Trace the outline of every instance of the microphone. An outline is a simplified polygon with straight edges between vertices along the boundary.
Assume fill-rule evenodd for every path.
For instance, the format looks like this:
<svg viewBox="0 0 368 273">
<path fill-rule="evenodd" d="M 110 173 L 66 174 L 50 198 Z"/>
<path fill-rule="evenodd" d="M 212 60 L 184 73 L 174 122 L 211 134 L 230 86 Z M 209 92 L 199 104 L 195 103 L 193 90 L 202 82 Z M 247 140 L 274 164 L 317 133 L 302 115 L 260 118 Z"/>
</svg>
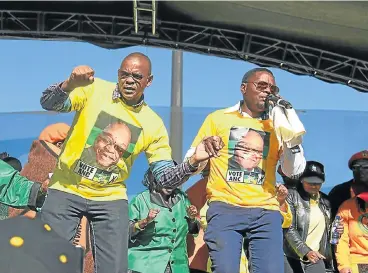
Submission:
<svg viewBox="0 0 368 273">
<path fill-rule="evenodd" d="M 286 109 L 291 109 L 293 108 L 291 104 L 291 103 L 272 94 L 271 94 L 267 96 L 266 100 L 273 103 L 275 106 L 277 105 L 282 107 Z"/>
</svg>

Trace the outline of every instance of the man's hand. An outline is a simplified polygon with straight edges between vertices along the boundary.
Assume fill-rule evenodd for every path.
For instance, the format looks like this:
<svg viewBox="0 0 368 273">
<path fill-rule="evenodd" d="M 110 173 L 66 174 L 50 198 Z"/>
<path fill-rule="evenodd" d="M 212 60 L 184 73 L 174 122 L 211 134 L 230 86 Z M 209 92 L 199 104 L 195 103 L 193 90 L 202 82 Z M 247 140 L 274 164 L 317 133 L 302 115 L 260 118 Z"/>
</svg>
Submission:
<svg viewBox="0 0 368 273">
<path fill-rule="evenodd" d="M 288 191 L 285 185 L 281 184 L 277 184 L 279 185 L 276 185 L 276 192 L 277 196 L 276 197 L 280 205 L 280 206 L 284 205 L 284 204 L 286 200 L 287 194 L 288 196 Z"/>
<path fill-rule="evenodd" d="M 151 223 L 156 217 L 160 211 L 159 209 L 150 209 L 148 214 L 146 218 L 147 222 L 147 224 Z"/>
<path fill-rule="evenodd" d="M 317 263 L 319 260 L 326 259 L 324 256 L 317 251 L 311 251 L 306 255 L 308 259 L 311 263 Z"/>
<path fill-rule="evenodd" d="M 78 87 L 86 86 L 90 84 L 94 81 L 94 70 L 90 67 L 85 65 L 81 65 L 74 68 L 71 74 L 67 80 L 63 82 L 62 86 L 61 87 L 65 92 L 69 92 L 73 90 Z"/>
<path fill-rule="evenodd" d="M 148 213 L 147 217 L 137 222 L 139 229 L 143 230 L 148 224 L 154 221 L 154 220 L 157 216 L 160 211 L 159 209 L 150 209 Z"/>
<path fill-rule="evenodd" d="M 197 164 L 203 161 L 205 161 L 212 157 L 218 157 L 220 156 L 219 151 L 224 147 L 224 143 L 220 137 L 218 136 L 212 136 L 210 137 L 205 137 L 196 148 L 194 155 L 191 158 L 191 164 Z"/>
<path fill-rule="evenodd" d="M 352 269 L 350 268 L 344 268 L 340 270 L 339 273 L 352 273 Z"/>
<path fill-rule="evenodd" d="M 187 209 L 187 214 L 190 219 L 193 220 L 195 219 L 198 213 L 197 209 L 194 205 L 190 205 Z"/>
</svg>

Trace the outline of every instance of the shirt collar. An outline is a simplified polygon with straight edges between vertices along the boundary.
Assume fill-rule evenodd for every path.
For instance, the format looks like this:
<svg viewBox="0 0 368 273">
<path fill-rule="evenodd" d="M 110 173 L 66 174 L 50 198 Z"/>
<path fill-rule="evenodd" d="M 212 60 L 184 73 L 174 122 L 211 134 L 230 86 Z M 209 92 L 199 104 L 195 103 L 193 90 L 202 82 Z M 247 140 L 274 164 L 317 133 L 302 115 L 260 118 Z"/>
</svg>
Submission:
<svg viewBox="0 0 368 273">
<path fill-rule="evenodd" d="M 126 102 L 122 96 L 119 90 L 118 85 L 119 84 L 117 84 L 113 92 L 112 97 L 113 100 L 120 99 L 125 103 L 126 103 Z M 134 105 L 130 105 L 134 108 L 140 107 L 144 102 L 144 95 L 142 95 L 142 96 L 138 102 L 138 103 Z"/>
<path fill-rule="evenodd" d="M 244 112 L 243 112 L 241 107 L 243 103 L 243 99 L 236 104 L 235 105 L 230 107 L 226 109 L 225 108 L 225 113 L 232 113 L 237 112 L 243 116 L 243 117 L 247 117 L 252 118 L 250 115 Z M 260 117 L 256 119 L 262 120 L 269 119 L 267 118 L 266 117 L 266 112 Z"/>
<path fill-rule="evenodd" d="M 240 114 L 242 113 L 241 108 L 241 104 L 242 106 L 243 101 L 239 101 L 238 103 L 233 106 L 229 107 L 230 108 L 225 109 L 225 113 L 230 113 L 237 112 L 237 110 Z M 245 115 L 249 116 L 248 114 L 244 113 Z"/>
</svg>

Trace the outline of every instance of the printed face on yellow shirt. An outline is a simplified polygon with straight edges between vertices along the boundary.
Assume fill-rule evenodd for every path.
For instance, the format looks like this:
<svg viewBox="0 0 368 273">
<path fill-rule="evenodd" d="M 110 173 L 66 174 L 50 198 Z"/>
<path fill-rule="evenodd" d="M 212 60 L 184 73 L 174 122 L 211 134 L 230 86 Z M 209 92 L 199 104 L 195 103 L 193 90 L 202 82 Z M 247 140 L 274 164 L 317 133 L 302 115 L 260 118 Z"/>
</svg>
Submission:
<svg viewBox="0 0 368 273">
<path fill-rule="evenodd" d="M 262 162 L 264 155 L 264 149 L 269 147 L 269 134 L 266 132 L 260 131 L 250 128 L 233 126 L 230 130 L 228 149 L 231 156 L 228 161 L 228 168 L 226 181 L 230 182 L 252 184 L 261 185 L 264 183 L 265 173 L 263 169 Z"/>
<path fill-rule="evenodd" d="M 363 225 L 365 225 L 368 229 L 368 216 L 365 215 L 363 216 L 361 221 Z"/>
<path fill-rule="evenodd" d="M 115 183 L 119 178 L 121 168 L 125 168 L 126 164 L 125 160 L 130 156 L 133 151 L 142 129 L 102 111 L 95 122 L 85 144 L 84 149 L 79 159 L 76 163 L 74 168 L 74 172 L 84 178 L 97 183 L 101 185 Z"/>
<path fill-rule="evenodd" d="M 368 234 L 368 213 L 363 213 L 365 214 L 360 215 L 358 219 L 358 225 L 362 232 L 365 232 L 363 233 Z"/>
<path fill-rule="evenodd" d="M 243 168 L 247 170 L 252 170 L 258 166 L 262 158 L 264 145 L 264 141 L 260 134 L 254 131 L 250 131 L 242 137 L 238 143 L 235 148 L 234 156 L 237 163 Z"/>
<path fill-rule="evenodd" d="M 96 154 L 96 161 L 101 167 L 108 168 L 117 164 L 119 160 L 123 155 L 127 148 L 131 140 L 131 131 L 125 123 L 121 122 L 117 122 L 107 126 L 105 130 L 100 133 L 96 139 L 93 146 Z"/>
</svg>

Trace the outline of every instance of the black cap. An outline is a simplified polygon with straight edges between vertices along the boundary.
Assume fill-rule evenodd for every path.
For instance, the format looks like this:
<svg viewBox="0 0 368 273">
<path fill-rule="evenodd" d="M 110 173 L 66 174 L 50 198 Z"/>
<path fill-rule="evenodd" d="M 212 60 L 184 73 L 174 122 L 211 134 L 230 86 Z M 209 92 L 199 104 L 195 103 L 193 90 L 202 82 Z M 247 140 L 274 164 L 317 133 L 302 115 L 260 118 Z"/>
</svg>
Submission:
<svg viewBox="0 0 368 273">
<path fill-rule="evenodd" d="M 316 161 L 307 161 L 306 163 L 306 167 L 304 171 L 304 172 L 300 178 L 300 180 L 304 181 L 308 183 L 315 184 L 320 184 L 325 182 L 325 177 L 324 166 L 320 163 Z"/>
<path fill-rule="evenodd" d="M 34 219 L 29 219 L 23 216 L 21 216 L 0 221 L 0 249 L 1 253 L 0 258 L 1 272 L 23 273 L 27 272 L 48 273 L 82 273 L 83 269 L 83 249 L 75 247 L 67 240 L 60 237 L 48 224 L 44 223 L 37 217 Z"/>
</svg>

